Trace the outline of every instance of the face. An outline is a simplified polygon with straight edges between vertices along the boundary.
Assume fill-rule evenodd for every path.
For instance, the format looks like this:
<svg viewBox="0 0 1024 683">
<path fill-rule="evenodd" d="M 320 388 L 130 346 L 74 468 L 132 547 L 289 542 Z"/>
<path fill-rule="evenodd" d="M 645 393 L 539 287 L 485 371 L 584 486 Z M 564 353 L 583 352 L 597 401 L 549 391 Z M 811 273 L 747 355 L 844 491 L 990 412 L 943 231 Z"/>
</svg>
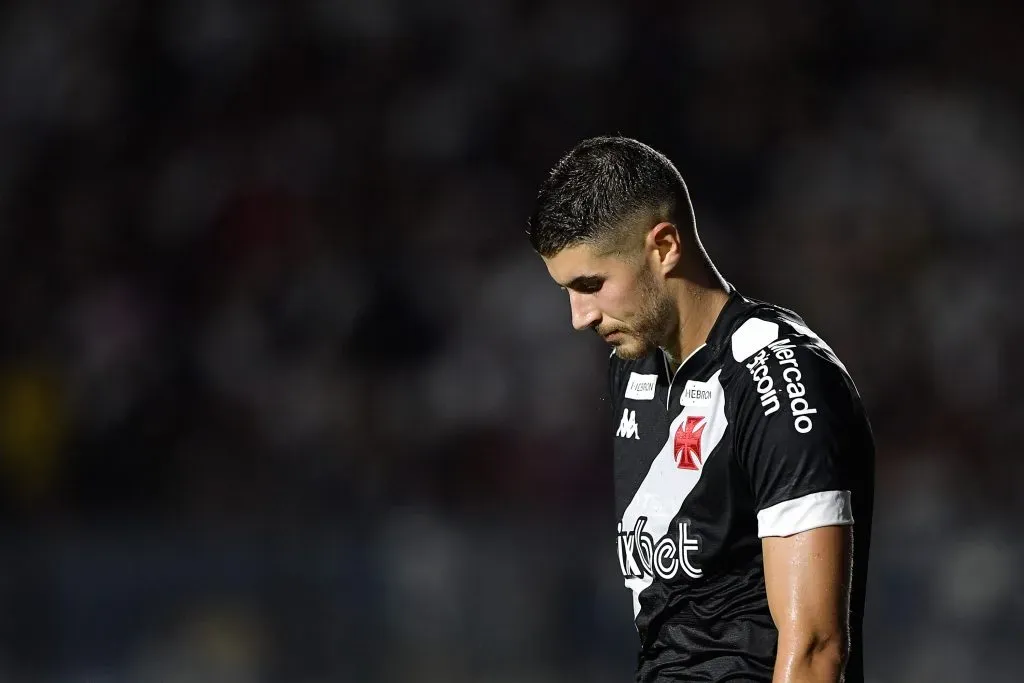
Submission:
<svg viewBox="0 0 1024 683">
<path fill-rule="evenodd" d="M 557 254 L 544 260 L 550 275 L 568 293 L 573 327 L 578 330 L 592 329 L 614 348 L 617 355 L 624 359 L 639 359 L 665 343 L 673 327 L 677 313 L 673 300 L 666 292 L 658 275 L 660 261 L 638 256 L 634 260 L 616 256 L 598 256 L 588 244 L 566 247 Z"/>
</svg>

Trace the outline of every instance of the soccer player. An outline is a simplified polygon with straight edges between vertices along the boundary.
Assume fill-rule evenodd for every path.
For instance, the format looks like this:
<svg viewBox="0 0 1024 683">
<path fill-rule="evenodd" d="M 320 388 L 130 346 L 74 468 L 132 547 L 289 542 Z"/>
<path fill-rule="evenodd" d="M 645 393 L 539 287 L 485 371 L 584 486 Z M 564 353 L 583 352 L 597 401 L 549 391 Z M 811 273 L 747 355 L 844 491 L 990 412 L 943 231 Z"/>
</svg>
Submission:
<svg viewBox="0 0 1024 683">
<path fill-rule="evenodd" d="M 873 500 L 874 448 L 870 426 L 856 387 L 834 351 L 792 311 L 741 295 L 716 269 L 698 238 L 687 186 L 667 157 L 634 139 L 603 136 L 581 142 L 558 162 L 541 186 L 528 234 L 553 279 L 568 293 L 573 327 L 593 330 L 612 346 L 608 375 L 613 414 L 617 565 L 631 594 L 640 643 L 636 681 L 760 681 L 776 683 L 863 682 L 862 621 Z"/>
</svg>

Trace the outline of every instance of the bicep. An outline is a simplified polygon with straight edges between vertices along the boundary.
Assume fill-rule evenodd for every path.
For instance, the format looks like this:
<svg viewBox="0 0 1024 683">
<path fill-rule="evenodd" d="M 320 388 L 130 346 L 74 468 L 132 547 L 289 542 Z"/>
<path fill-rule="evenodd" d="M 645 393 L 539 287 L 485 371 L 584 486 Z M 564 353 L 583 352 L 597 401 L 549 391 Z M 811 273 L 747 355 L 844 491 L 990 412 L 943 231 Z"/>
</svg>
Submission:
<svg viewBox="0 0 1024 683">
<path fill-rule="evenodd" d="M 829 642 L 837 638 L 847 639 L 852 550 L 852 526 L 826 526 L 784 537 L 767 537 L 762 540 L 766 588 L 770 611 L 780 633 L 780 650 L 788 640 L 798 644 Z"/>
</svg>

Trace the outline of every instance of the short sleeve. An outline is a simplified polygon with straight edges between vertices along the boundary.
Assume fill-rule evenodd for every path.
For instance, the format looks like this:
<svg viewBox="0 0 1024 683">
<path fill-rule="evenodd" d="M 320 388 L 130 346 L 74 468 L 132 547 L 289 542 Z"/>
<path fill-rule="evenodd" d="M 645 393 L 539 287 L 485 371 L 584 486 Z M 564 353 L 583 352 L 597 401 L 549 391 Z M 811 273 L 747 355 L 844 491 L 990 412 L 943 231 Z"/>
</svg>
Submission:
<svg viewBox="0 0 1024 683">
<path fill-rule="evenodd" d="M 851 466 L 856 457 L 870 457 L 870 452 L 857 453 L 871 447 L 864 439 L 866 420 L 854 385 L 828 349 L 817 346 L 814 339 L 783 337 L 739 360 L 736 453 L 753 495 L 760 537 L 789 535 L 824 526 L 853 524 Z"/>
</svg>

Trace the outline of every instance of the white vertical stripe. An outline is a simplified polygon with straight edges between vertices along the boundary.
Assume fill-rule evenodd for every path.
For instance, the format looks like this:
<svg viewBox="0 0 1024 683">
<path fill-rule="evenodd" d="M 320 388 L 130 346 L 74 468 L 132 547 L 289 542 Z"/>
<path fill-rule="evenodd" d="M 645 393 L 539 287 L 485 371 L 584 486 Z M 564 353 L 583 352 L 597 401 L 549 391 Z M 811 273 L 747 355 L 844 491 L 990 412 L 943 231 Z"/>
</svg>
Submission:
<svg viewBox="0 0 1024 683">
<path fill-rule="evenodd" d="M 698 407 L 688 406 L 671 422 L 665 442 L 624 513 L 622 519 L 622 528 L 628 530 L 635 529 L 638 518 L 643 517 L 648 519 L 643 531 L 650 534 L 655 543 L 667 534 L 673 518 L 677 516 L 685 500 L 697 484 L 709 457 L 722 438 L 728 424 L 725 412 L 725 399 L 724 390 L 719 380 L 720 370 L 708 380 L 708 386 L 714 393 L 711 404 Z M 674 439 L 676 431 L 691 416 L 705 416 L 704 427 L 701 437 L 701 464 L 698 470 L 679 469 L 675 461 L 674 452 Z M 633 591 L 634 619 L 638 616 L 640 609 L 640 594 L 653 583 L 653 576 L 646 575 L 641 578 L 627 578 L 624 585 Z"/>
<path fill-rule="evenodd" d="M 757 513 L 759 537 L 778 536 L 784 537 L 819 527 L 838 525 L 849 525 L 854 523 L 852 512 L 850 491 L 823 491 L 785 501 L 761 510 Z"/>
</svg>

